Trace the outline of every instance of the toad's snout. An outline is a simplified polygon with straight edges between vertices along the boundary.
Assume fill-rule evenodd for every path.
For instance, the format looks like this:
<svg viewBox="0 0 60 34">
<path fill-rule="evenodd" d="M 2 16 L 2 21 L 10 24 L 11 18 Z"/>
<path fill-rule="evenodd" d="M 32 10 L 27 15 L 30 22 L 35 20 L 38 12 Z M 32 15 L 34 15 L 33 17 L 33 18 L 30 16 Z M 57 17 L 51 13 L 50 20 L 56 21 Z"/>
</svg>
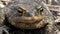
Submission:
<svg viewBox="0 0 60 34">
<path fill-rule="evenodd" d="M 35 23 L 42 20 L 44 17 L 43 15 L 39 15 L 39 16 L 27 17 L 21 17 L 15 18 L 11 21 L 13 21 L 17 23 Z"/>
</svg>

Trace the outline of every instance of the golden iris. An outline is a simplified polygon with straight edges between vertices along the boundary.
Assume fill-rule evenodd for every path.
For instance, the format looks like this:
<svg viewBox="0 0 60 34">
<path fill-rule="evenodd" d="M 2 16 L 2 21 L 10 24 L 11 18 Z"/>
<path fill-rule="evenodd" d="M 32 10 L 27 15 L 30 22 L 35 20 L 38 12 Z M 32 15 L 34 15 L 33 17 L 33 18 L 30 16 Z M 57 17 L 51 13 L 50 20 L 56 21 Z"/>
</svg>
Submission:
<svg viewBox="0 0 60 34">
<path fill-rule="evenodd" d="M 43 10 L 42 6 L 38 6 L 40 7 L 37 7 L 37 11 L 41 13 Z"/>
<path fill-rule="evenodd" d="M 22 9 L 24 8 L 19 7 L 18 10 L 19 14 L 23 15 L 24 14 L 26 13 L 26 10 Z"/>
</svg>

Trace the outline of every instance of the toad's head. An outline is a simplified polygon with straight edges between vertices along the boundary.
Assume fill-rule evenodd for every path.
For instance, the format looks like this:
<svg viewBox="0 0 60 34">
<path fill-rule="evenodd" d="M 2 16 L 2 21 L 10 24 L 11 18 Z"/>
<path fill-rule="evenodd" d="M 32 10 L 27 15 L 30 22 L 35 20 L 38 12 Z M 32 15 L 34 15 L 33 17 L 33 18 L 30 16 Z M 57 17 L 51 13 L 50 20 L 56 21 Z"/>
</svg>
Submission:
<svg viewBox="0 0 60 34">
<path fill-rule="evenodd" d="M 9 13 L 8 14 L 9 18 L 8 18 L 11 24 L 12 24 L 18 27 L 19 28 L 27 28 L 25 29 L 29 28 L 28 29 L 32 28 L 33 29 L 39 27 L 39 29 L 41 24 L 43 24 L 39 22 L 42 21 L 45 17 L 46 16 L 45 13 L 47 13 L 45 9 L 41 3 L 41 1 L 37 0 L 39 1 L 33 0 L 19 0 L 18 2 L 14 3 L 13 2 L 14 7 L 13 5 Z M 15 4 L 15 5 L 14 6 L 14 4 Z"/>
</svg>

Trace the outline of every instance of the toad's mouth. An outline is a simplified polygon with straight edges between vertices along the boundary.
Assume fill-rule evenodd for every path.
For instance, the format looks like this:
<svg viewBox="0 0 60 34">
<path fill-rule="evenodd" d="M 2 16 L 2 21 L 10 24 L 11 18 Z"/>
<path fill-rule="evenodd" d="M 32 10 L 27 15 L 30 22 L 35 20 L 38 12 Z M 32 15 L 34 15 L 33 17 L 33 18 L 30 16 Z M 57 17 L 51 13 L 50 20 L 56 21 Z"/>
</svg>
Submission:
<svg viewBox="0 0 60 34">
<path fill-rule="evenodd" d="M 39 16 L 27 17 L 18 17 L 11 20 L 14 21 L 16 23 L 37 23 L 35 22 L 40 21 L 46 16 L 40 15 Z"/>
</svg>

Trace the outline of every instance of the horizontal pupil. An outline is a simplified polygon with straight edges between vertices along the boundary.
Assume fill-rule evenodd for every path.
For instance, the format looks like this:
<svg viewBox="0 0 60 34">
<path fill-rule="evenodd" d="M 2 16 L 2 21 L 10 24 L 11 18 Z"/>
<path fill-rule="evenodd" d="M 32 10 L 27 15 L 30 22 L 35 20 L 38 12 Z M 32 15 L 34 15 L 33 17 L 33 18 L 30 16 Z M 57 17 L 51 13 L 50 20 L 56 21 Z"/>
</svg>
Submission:
<svg viewBox="0 0 60 34">
<path fill-rule="evenodd" d="M 18 10 L 19 13 L 23 13 L 23 11 Z"/>
<path fill-rule="evenodd" d="M 41 8 L 37 9 L 37 11 L 44 11 L 42 10 L 44 9 Z"/>
<path fill-rule="evenodd" d="M 39 10 L 42 11 L 43 11 L 43 9 Z"/>
</svg>

